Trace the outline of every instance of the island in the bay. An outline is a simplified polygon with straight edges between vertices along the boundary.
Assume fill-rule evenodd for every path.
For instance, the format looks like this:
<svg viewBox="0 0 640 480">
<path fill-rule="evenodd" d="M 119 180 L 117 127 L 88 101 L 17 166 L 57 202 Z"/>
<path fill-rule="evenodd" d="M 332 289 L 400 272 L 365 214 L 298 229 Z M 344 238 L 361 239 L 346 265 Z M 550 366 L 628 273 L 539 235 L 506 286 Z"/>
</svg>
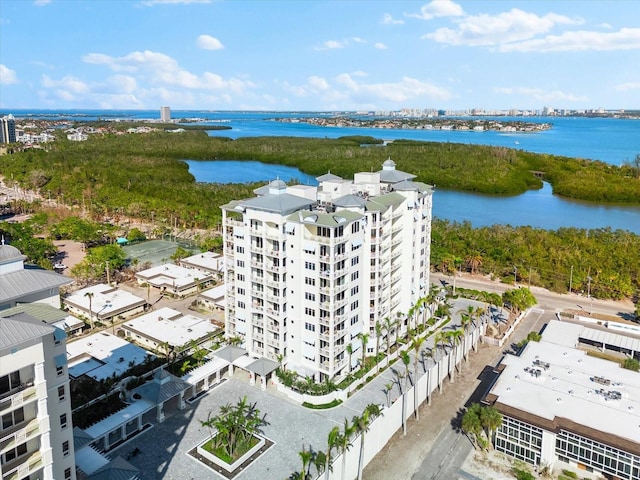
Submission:
<svg viewBox="0 0 640 480">
<path fill-rule="evenodd" d="M 446 118 L 391 118 L 387 117 L 367 118 L 361 118 L 344 116 L 320 117 L 279 117 L 272 120 L 285 123 L 304 123 L 324 127 L 334 127 L 347 128 L 351 127 L 364 128 L 394 129 L 431 130 L 450 130 L 479 132 L 490 131 L 529 133 L 533 133 L 552 129 L 552 123 L 540 123 L 519 121 L 488 119 Z"/>
</svg>

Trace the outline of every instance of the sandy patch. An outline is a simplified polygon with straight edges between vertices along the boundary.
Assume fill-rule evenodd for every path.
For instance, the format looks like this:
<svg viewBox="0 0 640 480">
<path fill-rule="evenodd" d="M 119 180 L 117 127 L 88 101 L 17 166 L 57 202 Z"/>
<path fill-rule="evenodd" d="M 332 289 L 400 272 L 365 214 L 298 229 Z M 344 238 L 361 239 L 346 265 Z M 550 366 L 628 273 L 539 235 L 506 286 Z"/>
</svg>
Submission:
<svg viewBox="0 0 640 480">
<path fill-rule="evenodd" d="M 67 268 L 61 272 L 65 275 L 70 276 L 70 269 L 84 259 L 85 253 L 82 247 L 83 243 L 69 240 L 54 240 L 53 243 L 58 249 L 61 255 L 60 263 L 64 264 Z"/>
</svg>

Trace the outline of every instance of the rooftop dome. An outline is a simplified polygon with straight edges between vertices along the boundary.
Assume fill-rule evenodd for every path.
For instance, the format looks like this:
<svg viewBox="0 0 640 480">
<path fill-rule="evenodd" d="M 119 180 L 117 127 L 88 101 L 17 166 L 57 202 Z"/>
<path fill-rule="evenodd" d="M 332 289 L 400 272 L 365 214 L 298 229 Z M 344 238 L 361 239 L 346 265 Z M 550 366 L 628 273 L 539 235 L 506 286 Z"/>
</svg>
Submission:
<svg viewBox="0 0 640 480">
<path fill-rule="evenodd" d="M 7 245 L 3 243 L 0 246 L 0 262 L 7 262 L 13 260 L 23 260 L 24 258 L 21 252 L 16 248 L 10 245 Z"/>
</svg>

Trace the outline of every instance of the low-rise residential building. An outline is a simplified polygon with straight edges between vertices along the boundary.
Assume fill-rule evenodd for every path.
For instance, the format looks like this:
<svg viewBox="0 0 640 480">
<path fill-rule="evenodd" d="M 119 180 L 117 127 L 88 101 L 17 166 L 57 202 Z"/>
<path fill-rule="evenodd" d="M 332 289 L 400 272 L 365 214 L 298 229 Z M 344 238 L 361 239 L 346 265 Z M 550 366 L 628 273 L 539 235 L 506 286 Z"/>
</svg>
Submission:
<svg viewBox="0 0 640 480">
<path fill-rule="evenodd" d="M 113 334 L 104 331 L 67 343 L 67 352 L 69 376 L 76 378 L 86 375 L 100 381 L 114 376 L 118 377 L 134 366 L 145 362 L 148 357 L 154 357 L 151 353 Z"/>
<path fill-rule="evenodd" d="M 73 313 L 82 317 L 89 319 L 91 323 L 97 320 L 102 323 L 112 322 L 118 319 L 126 319 L 143 313 L 147 304 L 146 300 L 136 296 L 124 290 L 104 284 L 97 284 L 77 291 L 63 299 L 64 307 Z"/>
<path fill-rule="evenodd" d="M 194 315 L 184 315 L 179 311 L 164 307 L 128 321 L 121 325 L 126 338 L 134 341 L 144 347 L 163 352 L 168 348 L 172 351 L 178 350 L 211 337 L 221 330 L 213 324 L 210 320 L 201 318 Z"/>
<path fill-rule="evenodd" d="M 179 261 L 179 266 L 186 268 L 195 270 L 204 274 L 213 276 L 215 278 L 221 278 L 224 268 L 224 258 L 220 253 L 206 251 L 184 258 Z"/>
<path fill-rule="evenodd" d="M 172 264 L 166 264 L 141 271 L 135 274 L 137 280 L 140 285 L 147 284 L 163 293 L 179 297 L 184 297 L 198 293 L 201 289 L 206 288 L 213 284 L 215 280 L 212 274 Z"/>
<path fill-rule="evenodd" d="M 506 355 L 497 369 L 501 374 L 484 400 L 496 408 L 503 416 L 502 426 L 497 430 L 494 443 L 497 450 L 534 465 L 554 467 L 560 465 L 597 473 L 611 479 L 633 480 L 640 478 L 640 375 L 636 372 L 621 368 L 618 363 L 591 356 L 584 350 L 575 348 L 578 344 L 577 332 L 582 327 L 552 320 L 547 326 L 540 342 L 530 342 L 519 355 Z"/>
<path fill-rule="evenodd" d="M 222 284 L 207 290 L 201 291 L 197 299 L 199 304 L 210 310 L 224 310 L 226 302 L 225 297 L 226 288 L 224 284 Z"/>
</svg>

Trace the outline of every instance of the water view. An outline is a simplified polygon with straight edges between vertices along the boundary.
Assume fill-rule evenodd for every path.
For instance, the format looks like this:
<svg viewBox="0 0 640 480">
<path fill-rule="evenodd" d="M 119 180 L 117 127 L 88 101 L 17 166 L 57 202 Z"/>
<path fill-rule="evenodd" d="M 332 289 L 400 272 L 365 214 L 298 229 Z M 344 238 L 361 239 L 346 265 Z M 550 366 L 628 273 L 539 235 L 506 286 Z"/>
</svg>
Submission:
<svg viewBox="0 0 640 480">
<path fill-rule="evenodd" d="M 465 192 L 435 189 L 433 203 L 433 215 L 438 218 L 458 222 L 469 221 L 475 227 L 497 224 L 508 224 L 514 226 L 529 226 L 553 230 L 563 227 L 573 227 L 590 229 L 603 228 L 621 229 L 640 234 L 640 207 L 617 205 L 603 205 L 565 199 L 552 194 L 552 187 L 546 182 L 541 190 L 528 191 L 521 195 L 508 197 L 484 195 Z M 296 168 L 279 165 L 272 165 L 254 161 L 193 161 L 188 162 L 190 172 L 198 182 L 219 183 L 268 182 L 277 178 L 287 182 L 294 180 L 307 185 L 317 185 L 315 178 L 302 172 Z"/>
</svg>

